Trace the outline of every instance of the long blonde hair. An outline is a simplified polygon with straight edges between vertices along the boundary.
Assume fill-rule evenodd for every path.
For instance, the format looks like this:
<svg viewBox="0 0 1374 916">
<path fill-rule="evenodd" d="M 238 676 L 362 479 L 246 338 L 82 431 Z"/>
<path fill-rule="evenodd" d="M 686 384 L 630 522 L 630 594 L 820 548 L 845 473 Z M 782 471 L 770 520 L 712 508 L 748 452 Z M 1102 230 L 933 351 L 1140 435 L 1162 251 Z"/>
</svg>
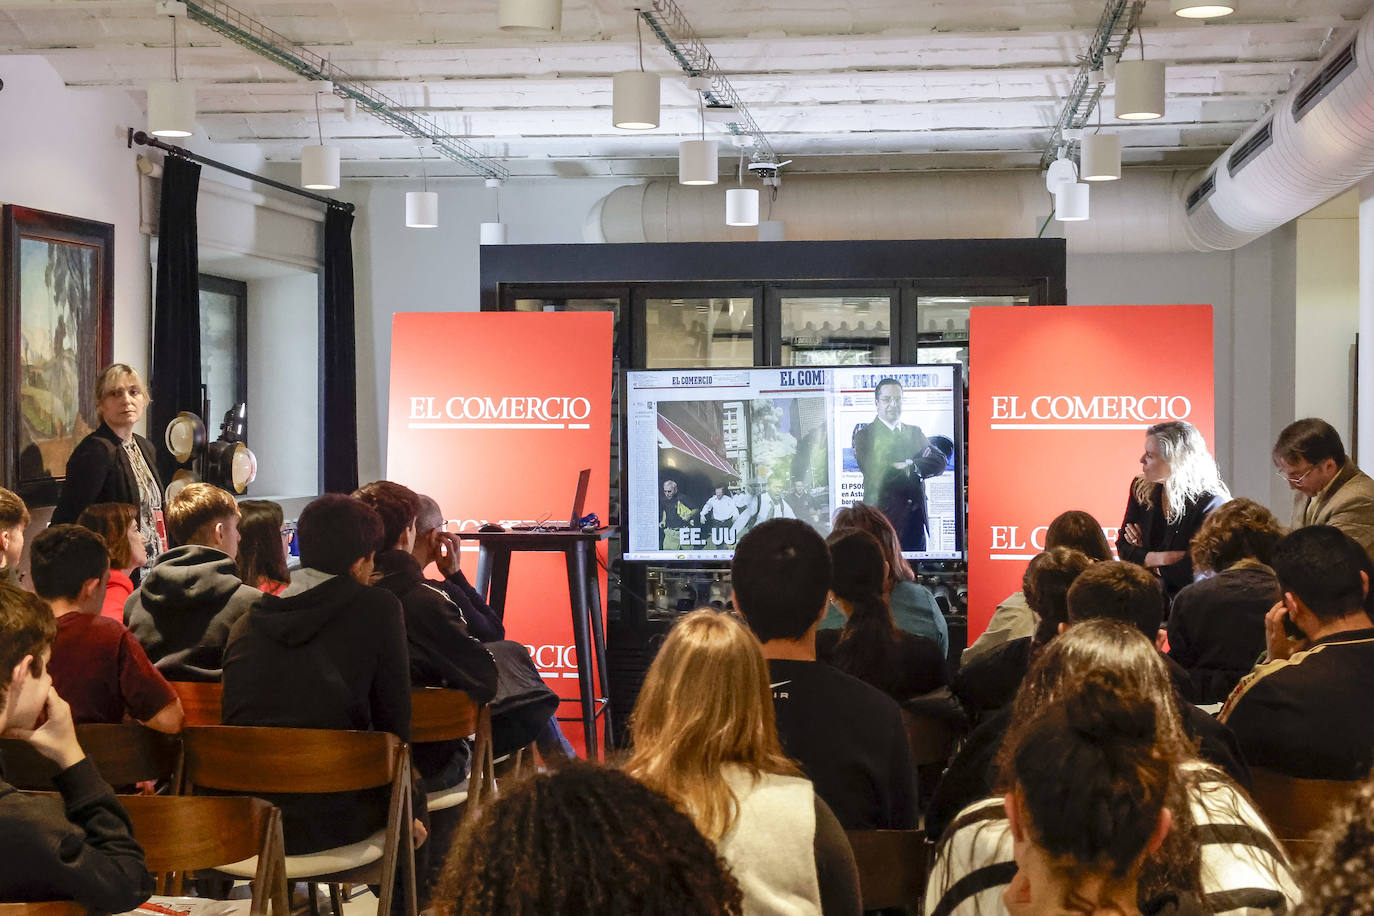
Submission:
<svg viewBox="0 0 1374 916">
<path fill-rule="evenodd" d="M 1221 479 L 1218 467 L 1199 431 L 1192 424 L 1185 421 L 1169 421 L 1151 426 L 1145 434 L 1155 440 L 1161 457 L 1170 467 L 1170 477 L 1163 483 L 1164 505 L 1166 521 L 1172 525 L 1182 519 L 1188 502 L 1209 495 L 1218 495 L 1226 499 L 1230 498 L 1229 490 Z M 1133 492 L 1138 502 L 1147 510 L 1152 507 L 1154 483 L 1139 475 L 1133 483 Z"/>
<path fill-rule="evenodd" d="M 718 840 L 731 829 L 738 813 L 738 802 L 724 777 L 723 767 L 733 763 L 756 778 L 762 774 L 801 775 L 796 765 L 783 754 L 777 733 L 767 665 L 755 634 L 733 616 L 704 608 L 686 615 L 673 627 L 648 672 L 630 720 L 634 749 L 623 769 L 630 775 L 676 802 L 709 840 Z"/>
</svg>

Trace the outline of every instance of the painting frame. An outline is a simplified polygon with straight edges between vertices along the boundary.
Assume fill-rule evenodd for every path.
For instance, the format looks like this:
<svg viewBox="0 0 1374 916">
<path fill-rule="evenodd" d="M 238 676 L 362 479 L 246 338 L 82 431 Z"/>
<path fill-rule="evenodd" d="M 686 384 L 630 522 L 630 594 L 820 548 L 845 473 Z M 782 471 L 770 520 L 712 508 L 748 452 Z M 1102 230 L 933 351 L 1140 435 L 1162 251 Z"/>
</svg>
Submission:
<svg viewBox="0 0 1374 916">
<path fill-rule="evenodd" d="M 98 425 L 94 387 L 102 370 L 113 360 L 114 225 L 6 203 L 0 211 L 0 325 L 4 332 L 0 364 L 3 392 L 0 402 L 0 434 L 3 438 L 3 480 L 6 487 L 16 492 L 30 507 L 55 505 L 65 477 L 66 458 L 79 440 Z M 53 348 L 42 366 L 33 359 L 23 332 L 40 318 L 49 319 L 57 313 L 57 332 L 42 340 Z M 33 295 L 38 247 L 27 242 L 45 246 L 47 261 L 41 283 L 44 296 Z M 54 428 L 38 430 L 36 420 Z M 62 384 L 43 384 L 44 380 L 60 379 Z"/>
</svg>

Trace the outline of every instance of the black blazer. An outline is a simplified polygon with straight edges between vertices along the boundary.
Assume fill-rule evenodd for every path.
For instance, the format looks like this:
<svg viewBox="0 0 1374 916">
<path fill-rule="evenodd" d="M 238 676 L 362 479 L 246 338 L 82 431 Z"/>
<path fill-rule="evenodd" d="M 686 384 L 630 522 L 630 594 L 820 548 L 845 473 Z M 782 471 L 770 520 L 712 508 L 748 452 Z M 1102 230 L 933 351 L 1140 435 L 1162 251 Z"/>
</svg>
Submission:
<svg viewBox="0 0 1374 916">
<path fill-rule="evenodd" d="M 102 421 L 99 428 L 84 438 L 76 447 L 66 465 L 66 478 L 51 519 L 52 524 L 75 522 L 83 510 L 92 504 L 109 502 L 141 505 L 140 493 L 132 465 L 117 435 Z M 143 436 L 133 435 L 160 491 L 163 486 L 158 475 L 156 457 L 152 443 Z"/>
</svg>

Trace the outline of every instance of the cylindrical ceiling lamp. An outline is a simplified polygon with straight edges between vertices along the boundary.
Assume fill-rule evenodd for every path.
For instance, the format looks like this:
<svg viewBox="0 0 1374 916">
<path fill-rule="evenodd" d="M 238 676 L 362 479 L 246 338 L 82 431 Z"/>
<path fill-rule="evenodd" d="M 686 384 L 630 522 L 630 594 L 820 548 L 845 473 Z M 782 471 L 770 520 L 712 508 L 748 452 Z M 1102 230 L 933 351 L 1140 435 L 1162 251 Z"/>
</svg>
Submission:
<svg viewBox="0 0 1374 916">
<path fill-rule="evenodd" d="M 1183 18 L 1200 19 L 1216 18 L 1228 15 L 1234 12 L 1235 4 L 1226 0 L 1171 0 L 1171 11 L 1176 15 Z"/>
<path fill-rule="evenodd" d="M 758 241 L 785 241 L 786 238 L 784 222 L 776 220 L 765 220 L 758 223 Z"/>
<path fill-rule="evenodd" d="M 506 244 L 507 240 L 506 224 L 499 222 L 482 222 L 480 226 L 480 245 L 501 245 Z"/>
<path fill-rule="evenodd" d="M 1121 60 L 1116 64 L 1115 85 L 1115 118 L 1125 120 L 1149 120 L 1161 118 L 1165 111 L 1165 65 L 1162 61 L 1150 60 Z"/>
<path fill-rule="evenodd" d="M 1121 151 L 1120 138 L 1117 134 L 1100 133 L 1088 134 L 1081 140 L 1080 151 L 1081 166 L 1080 173 L 1082 181 L 1100 181 L 1115 180 L 1121 178 Z"/>
<path fill-rule="evenodd" d="M 499 28 L 506 30 L 537 30 L 558 32 L 561 28 L 562 0 L 500 0 L 499 5 L 498 20 Z"/>
<path fill-rule="evenodd" d="M 648 130 L 659 127 L 660 111 L 660 78 L 658 74 L 637 70 L 618 72 L 613 76 L 613 126 L 628 130 Z"/>
<path fill-rule="evenodd" d="M 726 191 L 726 224 L 730 226 L 756 226 L 759 222 L 759 205 L 760 195 L 758 189 L 748 188 L 731 188 Z"/>
<path fill-rule="evenodd" d="M 718 183 L 718 160 L 717 143 L 714 139 L 682 140 L 679 146 L 679 184 L 697 186 L 712 185 Z"/>
<path fill-rule="evenodd" d="M 1071 184 L 1063 185 L 1055 193 L 1055 219 L 1059 221 L 1081 221 L 1089 219 L 1089 186 L 1084 183 L 1076 182 Z"/>
<path fill-rule="evenodd" d="M 411 228 L 436 228 L 439 224 L 438 216 L 439 212 L 438 192 L 418 191 L 408 191 L 405 195 L 405 207 L 406 227 Z"/>
<path fill-rule="evenodd" d="M 302 149 L 301 166 L 301 184 L 303 188 L 315 190 L 334 190 L 340 186 L 340 153 L 339 148 L 325 145 L 307 146 Z"/>
<path fill-rule="evenodd" d="M 192 136 L 195 128 L 196 104 L 194 84 L 172 80 L 158 80 L 149 84 L 147 97 L 149 133 L 161 137 L 182 138 Z"/>
</svg>

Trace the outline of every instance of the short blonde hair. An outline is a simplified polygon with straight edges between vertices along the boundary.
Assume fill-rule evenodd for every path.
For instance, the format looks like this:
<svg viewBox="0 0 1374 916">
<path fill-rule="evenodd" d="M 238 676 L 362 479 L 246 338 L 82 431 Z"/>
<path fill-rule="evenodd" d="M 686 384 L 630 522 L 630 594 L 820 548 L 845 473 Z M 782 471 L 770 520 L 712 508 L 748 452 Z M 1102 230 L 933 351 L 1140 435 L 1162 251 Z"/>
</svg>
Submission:
<svg viewBox="0 0 1374 916">
<path fill-rule="evenodd" d="M 238 518 L 240 511 L 237 503 L 227 491 L 208 483 L 194 482 L 181 489 L 166 507 L 166 521 L 169 534 L 176 545 L 181 546 L 191 543 L 202 530 L 215 523 L 230 517 Z"/>
<path fill-rule="evenodd" d="M 721 771 L 725 764 L 736 764 L 756 777 L 761 774 L 801 775 L 796 767 L 781 751 L 767 666 L 757 638 L 747 626 L 731 615 L 704 608 L 683 616 L 670 632 L 648 672 L 630 720 L 634 749 L 624 768 L 628 774 L 671 799 L 688 813 L 706 838 L 717 840 L 729 831 L 737 814 L 737 802 Z"/>
<path fill-rule="evenodd" d="M 151 402 L 151 392 L 137 371 L 127 364 L 121 363 L 113 363 L 102 371 L 96 387 L 96 400 L 97 404 L 118 385 L 121 379 L 128 375 L 142 389 L 146 404 Z"/>
</svg>

